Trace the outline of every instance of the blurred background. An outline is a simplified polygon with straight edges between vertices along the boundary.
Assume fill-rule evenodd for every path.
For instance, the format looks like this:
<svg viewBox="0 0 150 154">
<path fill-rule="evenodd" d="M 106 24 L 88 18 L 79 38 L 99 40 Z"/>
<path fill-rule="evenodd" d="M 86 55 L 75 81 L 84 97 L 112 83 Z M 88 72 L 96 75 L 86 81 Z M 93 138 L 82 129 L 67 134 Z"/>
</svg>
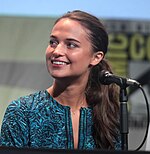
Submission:
<svg viewBox="0 0 150 154">
<path fill-rule="evenodd" d="M 6 109 L 9 103 L 21 96 L 27 95 L 36 91 L 48 88 L 52 82 L 52 79 L 47 72 L 45 64 L 45 51 L 49 41 L 50 32 L 54 22 L 58 17 L 67 12 L 77 9 L 85 11 L 97 16 L 105 25 L 109 34 L 110 43 L 109 46 L 109 51 L 107 57 L 109 60 L 116 75 L 118 75 L 134 79 L 140 82 L 143 87 L 150 103 L 150 8 L 149 10 L 150 0 L 129 0 L 123 1 L 117 0 L 111 1 L 113 0 L 95 0 L 87 2 L 87 0 L 63 0 L 59 1 L 45 0 L 0 0 L 0 127 Z M 128 90 L 129 101 L 128 99 L 129 117 L 129 149 L 132 150 L 136 149 L 142 141 L 145 133 L 147 116 L 145 101 L 143 95 L 140 90 L 134 87 L 129 87 Z M 141 150 L 145 150 L 145 145 L 144 145 Z"/>
</svg>

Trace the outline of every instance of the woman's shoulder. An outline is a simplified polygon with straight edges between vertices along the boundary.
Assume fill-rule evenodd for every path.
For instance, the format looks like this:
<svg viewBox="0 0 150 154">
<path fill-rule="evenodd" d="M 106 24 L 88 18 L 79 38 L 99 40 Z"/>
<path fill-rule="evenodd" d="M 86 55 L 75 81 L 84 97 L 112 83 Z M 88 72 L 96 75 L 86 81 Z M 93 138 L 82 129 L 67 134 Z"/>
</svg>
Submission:
<svg viewBox="0 0 150 154">
<path fill-rule="evenodd" d="M 12 108 L 17 110 L 18 109 L 22 109 L 24 110 L 36 108 L 41 106 L 42 105 L 43 105 L 50 100 L 50 97 L 52 96 L 49 96 L 47 91 L 46 90 L 42 90 L 40 91 L 34 92 L 30 94 L 23 96 L 19 97 L 18 99 L 14 100 L 9 104 L 8 108 Z"/>
<path fill-rule="evenodd" d="M 23 96 L 18 99 L 17 100 L 17 101 L 24 102 L 28 104 L 31 104 L 37 102 L 41 102 L 42 100 L 42 102 L 47 100 L 49 96 L 47 91 L 45 90 L 41 90 L 43 91 L 38 91 L 25 96 Z"/>
</svg>

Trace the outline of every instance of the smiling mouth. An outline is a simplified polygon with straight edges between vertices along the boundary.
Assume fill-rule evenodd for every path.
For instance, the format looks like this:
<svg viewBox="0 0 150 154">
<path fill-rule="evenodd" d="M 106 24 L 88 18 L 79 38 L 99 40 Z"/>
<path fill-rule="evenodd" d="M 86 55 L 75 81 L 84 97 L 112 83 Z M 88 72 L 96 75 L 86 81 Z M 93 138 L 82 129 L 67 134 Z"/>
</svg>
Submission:
<svg viewBox="0 0 150 154">
<path fill-rule="evenodd" d="M 69 64 L 69 62 L 59 61 L 52 60 L 52 62 L 51 60 L 52 64 L 59 65 L 65 65 Z"/>
<path fill-rule="evenodd" d="M 61 65 L 65 65 L 67 63 L 58 61 L 53 61 L 52 64 Z"/>
</svg>

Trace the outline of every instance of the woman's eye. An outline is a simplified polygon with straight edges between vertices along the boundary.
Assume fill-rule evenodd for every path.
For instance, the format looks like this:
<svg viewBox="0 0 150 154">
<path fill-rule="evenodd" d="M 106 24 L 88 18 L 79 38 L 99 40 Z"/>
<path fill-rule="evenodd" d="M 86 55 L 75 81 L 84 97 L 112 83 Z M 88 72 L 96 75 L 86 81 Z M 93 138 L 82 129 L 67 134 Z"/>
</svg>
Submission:
<svg viewBox="0 0 150 154">
<path fill-rule="evenodd" d="M 78 45 L 72 42 L 69 42 L 67 45 L 68 48 L 74 48 L 78 47 Z"/>
<path fill-rule="evenodd" d="M 58 43 L 56 40 L 50 40 L 49 45 L 50 43 L 50 46 L 54 48 L 57 47 Z"/>
</svg>

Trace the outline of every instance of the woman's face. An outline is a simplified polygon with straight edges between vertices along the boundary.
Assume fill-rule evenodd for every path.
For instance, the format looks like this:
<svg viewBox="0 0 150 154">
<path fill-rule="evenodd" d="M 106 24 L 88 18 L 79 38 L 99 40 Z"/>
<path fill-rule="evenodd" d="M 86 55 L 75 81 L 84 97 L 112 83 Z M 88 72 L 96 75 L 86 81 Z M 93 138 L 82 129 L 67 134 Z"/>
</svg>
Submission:
<svg viewBox="0 0 150 154">
<path fill-rule="evenodd" d="M 87 30 L 81 25 L 76 21 L 65 18 L 66 19 L 62 19 L 55 24 L 50 35 L 50 43 L 47 48 L 46 51 L 46 61 L 48 70 L 52 77 L 57 78 L 61 78 L 80 77 L 84 77 L 88 75 L 89 74 L 90 66 L 95 65 L 98 63 L 98 57 L 103 57 L 103 53 L 101 52 L 97 57 L 92 51 L 91 43 L 88 38 Z"/>
</svg>

